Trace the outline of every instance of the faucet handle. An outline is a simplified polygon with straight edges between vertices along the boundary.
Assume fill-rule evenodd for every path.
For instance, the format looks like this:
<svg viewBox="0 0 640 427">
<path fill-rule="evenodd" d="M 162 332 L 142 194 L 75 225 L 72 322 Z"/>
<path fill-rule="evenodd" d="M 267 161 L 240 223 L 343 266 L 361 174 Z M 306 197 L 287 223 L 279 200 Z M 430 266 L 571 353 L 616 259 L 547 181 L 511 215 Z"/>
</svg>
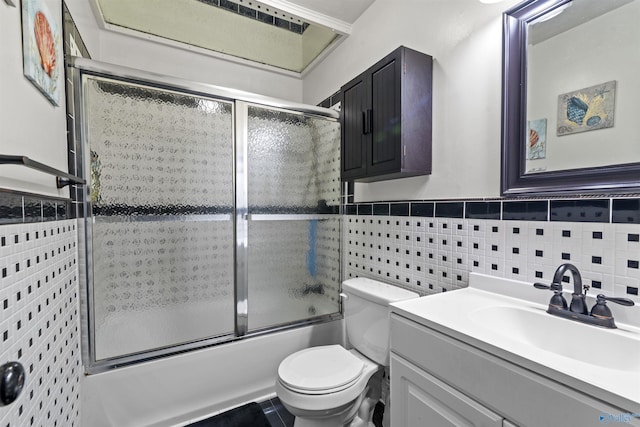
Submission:
<svg viewBox="0 0 640 427">
<path fill-rule="evenodd" d="M 566 299 L 562 295 L 562 283 L 553 283 L 550 285 L 546 285 L 542 283 L 534 283 L 534 287 L 538 289 L 543 289 L 555 291 L 549 303 L 550 306 L 554 306 L 558 308 L 564 309 L 566 310 L 568 306 Z"/>
<path fill-rule="evenodd" d="M 552 283 L 551 285 L 547 285 L 542 283 L 536 282 L 538 283 L 534 283 L 534 287 L 538 289 L 552 290 L 555 292 L 562 292 L 562 285 L 559 283 Z"/>
<path fill-rule="evenodd" d="M 631 300 L 626 298 L 612 297 L 608 297 L 602 294 L 598 294 L 597 297 L 597 301 L 598 303 L 606 301 L 614 302 L 615 303 L 626 306 L 633 306 L 635 305 L 634 301 Z"/>
<path fill-rule="evenodd" d="M 602 294 L 598 294 L 596 299 L 597 303 L 592 307 L 590 314 L 592 316 L 603 319 L 610 319 L 613 317 L 611 311 L 605 302 L 609 301 L 626 306 L 631 306 L 635 305 L 633 301 L 629 299 L 624 298 L 608 297 Z"/>
</svg>

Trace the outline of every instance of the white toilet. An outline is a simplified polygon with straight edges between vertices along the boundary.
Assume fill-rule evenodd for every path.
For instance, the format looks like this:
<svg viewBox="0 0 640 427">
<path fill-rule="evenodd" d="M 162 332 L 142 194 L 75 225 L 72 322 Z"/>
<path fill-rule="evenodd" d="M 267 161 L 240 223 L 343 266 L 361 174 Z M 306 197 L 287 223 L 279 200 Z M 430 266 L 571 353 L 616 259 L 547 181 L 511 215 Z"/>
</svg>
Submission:
<svg viewBox="0 0 640 427">
<path fill-rule="evenodd" d="M 288 356 L 279 365 L 276 392 L 283 405 L 296 417 L 294 427 L 365 427 L 374 426 L 371 422 L 374 407 L 380 396 L 381 370 L 389 365 L 389 329 L 390 303 L 418 297 L 417 293 L 366 278 L 355 278 L 344 281 L 342 287 L 343 311 L 348 339 L 353 349 L 348 350 L 339 345 L 318 346 L 302 350 Z"/>
</svg>

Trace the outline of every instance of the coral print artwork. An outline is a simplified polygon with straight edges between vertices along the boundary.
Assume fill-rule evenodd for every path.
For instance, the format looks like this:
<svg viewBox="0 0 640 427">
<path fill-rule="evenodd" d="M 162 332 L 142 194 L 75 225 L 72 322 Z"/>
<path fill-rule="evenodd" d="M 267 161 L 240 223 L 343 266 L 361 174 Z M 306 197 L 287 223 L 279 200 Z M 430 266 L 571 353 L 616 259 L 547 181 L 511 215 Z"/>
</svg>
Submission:
<svg viewBox="0 0 640 427">
<path fill-rule="evenodd" d="M 61 33 L 54 17 L 47 6 L 47 0 L 22 0 L 23 57 L 24 74 L 55 106 L 59 104 L 63 62 L 61 44 Z M 49 5 L 54 6 L 55 0 Z"/>
<path fill-rule="evenodd" d="M 537 120 L 532 120 L 528 122 L 528 137 L 526 144 L 527 160 L 546 159 L 546 139 L 547 119 L 539 119 Z"/>
<path fill-rule="evenodd" d="M 612 127 L 614 124 L 614 112 L 616 80 L 560 95 L 558 99 L 557 135 L 559 136 L 581 132 Z"/>
</svg>

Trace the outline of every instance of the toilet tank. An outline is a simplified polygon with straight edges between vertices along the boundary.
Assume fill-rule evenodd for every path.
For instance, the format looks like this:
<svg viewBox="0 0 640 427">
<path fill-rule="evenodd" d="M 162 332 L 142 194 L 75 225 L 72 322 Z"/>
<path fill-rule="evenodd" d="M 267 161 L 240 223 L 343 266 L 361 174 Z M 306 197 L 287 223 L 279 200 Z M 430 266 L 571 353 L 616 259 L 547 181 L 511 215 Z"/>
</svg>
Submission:
<svg viewBox="0 0 640 427">
<path fill-rule="evenodd" d="M 343 311 L 348 339 L 351 346 L 370 359 L 383 366 L 389 366 L 389 353 L 390 303 L 419 297 L 417 293 L 402 288 L 366 278 L 353 278 L 342 282 L 343 304 Z"/>
</svg>

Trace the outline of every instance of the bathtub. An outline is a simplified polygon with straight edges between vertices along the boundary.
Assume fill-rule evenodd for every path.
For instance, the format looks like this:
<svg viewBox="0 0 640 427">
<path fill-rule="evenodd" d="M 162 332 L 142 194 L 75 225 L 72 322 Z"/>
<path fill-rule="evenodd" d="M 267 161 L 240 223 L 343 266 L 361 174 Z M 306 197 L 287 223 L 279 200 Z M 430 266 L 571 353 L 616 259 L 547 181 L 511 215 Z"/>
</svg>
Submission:
<svg viewBox="0 0 640 427">
<path fill-rule="evenodd" d="M 277 368 L 281 360 L 291 353 L 310 346 L 343 343 L 343 320 L 334 321 L 266 334 L 212 347 L 116 369 L 106 372 L 84 376 L 81 381 L 81 427 L 180 427 L 251 401 L 259 402 L 275 396 L 274 388 Z"/>
</svg>

